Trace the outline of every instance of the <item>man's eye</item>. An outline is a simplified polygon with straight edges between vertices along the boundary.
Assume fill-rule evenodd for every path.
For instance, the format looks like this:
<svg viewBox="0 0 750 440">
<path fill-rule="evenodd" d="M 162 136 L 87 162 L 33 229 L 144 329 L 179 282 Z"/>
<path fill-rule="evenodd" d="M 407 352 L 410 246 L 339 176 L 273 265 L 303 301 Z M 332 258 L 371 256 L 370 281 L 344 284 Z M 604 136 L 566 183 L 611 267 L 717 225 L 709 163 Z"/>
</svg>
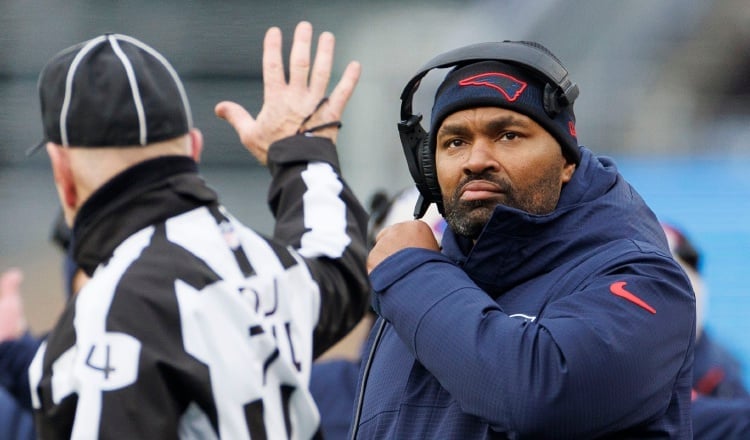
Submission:
<svg viewBox="0 0 750 440">
<path fill-rule="evenodd" d="M 518 134 L 513 132 L 507 132 L 502 134 L 501 133 L 500 139 L 509 140 L 513 140 L 517 138 L 518 136 Z"/>
<path fill-rule="evenodd" d="M 461 139 L 452 139 L 448 141 L 445 143 L 446 147 L 459 147 L 465 144 L 464 143 Z"/>
</svg>

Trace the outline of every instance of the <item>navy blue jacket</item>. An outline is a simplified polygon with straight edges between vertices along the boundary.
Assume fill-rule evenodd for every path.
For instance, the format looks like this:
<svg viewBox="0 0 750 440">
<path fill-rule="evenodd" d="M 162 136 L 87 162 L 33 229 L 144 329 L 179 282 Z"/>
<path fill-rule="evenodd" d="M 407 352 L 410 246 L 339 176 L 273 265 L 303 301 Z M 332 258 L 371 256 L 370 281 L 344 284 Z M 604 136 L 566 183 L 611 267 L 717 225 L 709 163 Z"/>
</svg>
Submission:
<svg viewBox="0 0 750 440">
<path fill-rule="evenodd" d="M 30 409 L 21 407 L 13 396 L 12 396 L 5 390 L 0 387 L 0 439 L 17 440 L 32 440 L 36 438 L 33 423 L 33 417 Z"/>
<path fill-rule="evenodd" d="M 471 241 L 445 231 L 442 254 L 424 249 L 407 248 L 387 258 L 371 273 L 376 311 L 388 322 L 384 327 L 376 323 L 368 345 L 375 345 L 374 353 L 364 362 L 361 374 L 369 368 L 360 412 L 355 410 L 354 427 L 358 438 L 425 439 L 535 438 L 540 439 L 637 438 L 691 439 L 690 401 L 695 328 L 695 299 L 686 276 L 670 254 L 664 234 L 653 212 L 617 171 L 611 159 L 595 157 L 582 146 L 582 160 L 571 181 L 564 186 L 556 211 L 546 215 L 534 215 L 499 205 L 473 247 Z"/>
<path fill-rule="evenodd" d="M 38 338 L 28 333 L 15 340 L 7 341 L 0 343 L 0 387 L 3 388 L 18 401 L 21 406 L 30 410 L 31 408 L 31 396 L 28 373 L 28 368 L 43 338 Z"/>
<path fill-rule="evenodd" d="M 41 338 L 34 337 L 27 333 L 19 339 L 0 343 L 0 439 L 29 440 L 36 438 L 31 410 L 30 393 L 28 374 L 28 367 L 35 353 L 41 342 Z"/>
<path fill-rule="evenodd" d="M 352 413 L 356 397 L 356 386 L 360 362 L 346 359 L 336 359 L 314 363 L 311 370 L 310 391 L 320 412 L 321 420 L 321 432 L 325 440 L 346 440 L 350 426 Z"/>
<path fill-rule="evenodd" d="M 745 397 L 731 398 L 720 398 L 705 396 L 698 396 L 693 402 L 694 440 L 746 440 L 750 438 L 750 398 Z"/>
</svg>

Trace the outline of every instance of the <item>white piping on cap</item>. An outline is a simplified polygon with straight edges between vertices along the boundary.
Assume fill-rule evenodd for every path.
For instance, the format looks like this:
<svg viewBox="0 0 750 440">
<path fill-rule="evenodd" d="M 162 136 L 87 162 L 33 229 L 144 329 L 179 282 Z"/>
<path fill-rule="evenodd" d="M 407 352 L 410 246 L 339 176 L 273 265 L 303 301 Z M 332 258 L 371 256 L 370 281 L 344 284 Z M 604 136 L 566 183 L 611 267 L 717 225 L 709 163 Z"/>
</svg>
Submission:
<svg viewBox="0 0 750 440">
<path fill-rule="evenodd" d="M 108 35 L 108 39 L 114 52 L 120 60 L 126 72 L 126 76 L 127 76 L 138 117 L 139 133 L 139 142 L 142 146 L 146 145 L 147 137 L 147 128 L 144 109 L 140 93 L 137 82 L 136 76 L 131 63 L 127 56 L 122 50 L 114 35 Z"/>
<path fill-rule="evenodd" d="M 154 49 L 137 39 L 121 34 L 113 34 L 117 38 L 126 41 L 142 49 L 150 54 L 160 62 L 169 73 L 178 89 L 186 116 L 189 129 L 193 128 L 192 114 L 188 99 L 182 83 L 176 71 L 166 58 Z"/>
<path fill-rule="evenodd" d="M 84 45 L 74 58 L 70 66 L 66 77 L 65 94 L 63 104 L 61 111 L 59 125 L 60 123 L 61 140 L 63 146 L 69 146 L 68 140 L 66 123 L 72 92 L 72 84 L 78 66 L 85 55 L 97 45 L 105 41 L 105 37 L 101 36 L 93 39 Z"/>
</svg>

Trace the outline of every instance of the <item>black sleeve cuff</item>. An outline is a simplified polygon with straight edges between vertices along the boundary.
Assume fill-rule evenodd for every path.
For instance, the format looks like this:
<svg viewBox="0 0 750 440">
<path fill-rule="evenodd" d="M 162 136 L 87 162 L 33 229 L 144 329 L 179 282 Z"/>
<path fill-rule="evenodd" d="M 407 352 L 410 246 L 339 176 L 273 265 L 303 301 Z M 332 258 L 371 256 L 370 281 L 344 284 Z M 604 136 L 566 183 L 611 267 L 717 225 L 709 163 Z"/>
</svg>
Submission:
<svg viewBox="0 0 750 440">
<path fill-rule="evenodd" d="M 337 172 L 340 170 L 339 162 L 335 144 L 328 138 L 322 137 L 308 136 L 300 134 L 282 139 L 272 144 L 269 148 L 267 161 L 269 169 L 273 174 L 279 166 L 290 165 L 296 163 L 304 163 L 317 161 L 324 162 L 331 164 Z"/>
</svg>

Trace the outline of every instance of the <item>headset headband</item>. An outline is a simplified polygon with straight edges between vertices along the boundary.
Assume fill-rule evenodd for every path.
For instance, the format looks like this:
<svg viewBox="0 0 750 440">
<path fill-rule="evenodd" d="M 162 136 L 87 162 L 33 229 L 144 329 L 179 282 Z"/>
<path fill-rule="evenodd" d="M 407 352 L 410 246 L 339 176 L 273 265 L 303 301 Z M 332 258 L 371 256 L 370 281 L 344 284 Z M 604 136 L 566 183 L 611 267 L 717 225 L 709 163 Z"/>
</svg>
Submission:
<svg viewBox="0 0 750 440">
<path fill-rule="evenodd" d="M 451 67 L 459 64 L 476 62 L 488 60 L 507 61 L 521 64 L 526 68 L 536 71 L 558 87 L 561 104 L 568 105 L 573 103 L 578 96 L 579 92 L 578 86 L 570 80 L 568 72 L 563 65 L 548 53 L 532 44 L 508 41 L 501 42 L 488 42 L 475 44 L 452 50 L 439 55 L 428 61 L 406 85 L 400 97 L 402 101 L 401 112 L 401 119 L 405 120 L 412 116 L 412 100 L 422 78 L 433 69 Z"/>
</svg>

